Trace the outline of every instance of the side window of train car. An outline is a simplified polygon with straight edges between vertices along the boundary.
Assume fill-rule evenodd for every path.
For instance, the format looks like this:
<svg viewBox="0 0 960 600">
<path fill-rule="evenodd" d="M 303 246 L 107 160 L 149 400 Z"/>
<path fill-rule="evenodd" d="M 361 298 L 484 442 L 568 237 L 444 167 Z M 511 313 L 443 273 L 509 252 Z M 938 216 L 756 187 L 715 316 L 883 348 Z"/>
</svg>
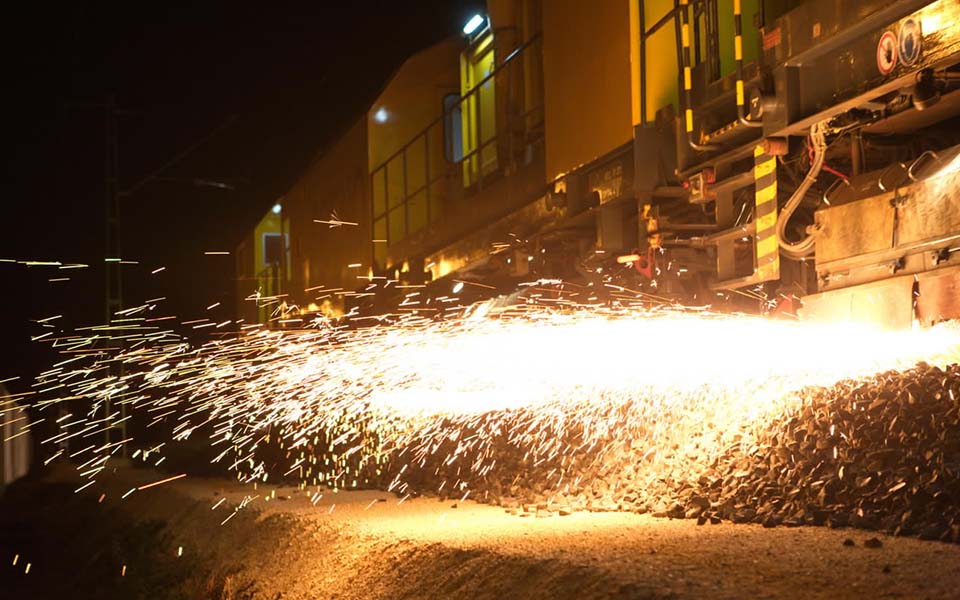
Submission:
<svg viewBox="0 0 960 600">
<path fill-rule="evenodd" d="M 444 132 L 444 137 L 445 157 L 447 161 L 457 163 L 461 161 L 463 157 L 463 127 L 461 109 L 461 98 L 459 94 L 453 93 L 443 96 Z"/>
</svg>

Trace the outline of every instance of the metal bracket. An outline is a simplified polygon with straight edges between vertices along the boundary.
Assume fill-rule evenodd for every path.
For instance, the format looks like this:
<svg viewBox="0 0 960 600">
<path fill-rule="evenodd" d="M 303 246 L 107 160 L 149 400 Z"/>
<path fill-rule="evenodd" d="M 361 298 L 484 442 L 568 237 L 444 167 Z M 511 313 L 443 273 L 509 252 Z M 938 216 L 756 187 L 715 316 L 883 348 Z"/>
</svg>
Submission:
<svg viewBox="0 0 960 600">
<path fill-rule="evenodd" d="M 908 177 L 906 174 L 908 168 L 906 164 L 902 162 L 898 162 L 887 167 L 878 177 L 877 184 L 880 190 L 886 192 L 899 187 L 906 181 Z M 884 178 L 896 167 L 899 167 L 904 173 L 904 177 L 895 183 L 888 187 L 884 182 Z"/>
<path fill-rule="evenodd" d="M 893 261 L 890 266 L 890 270 L 891 274 L 895 274 L 904 268 L 906 263 L 905 258 L 901 256 Z"/>
<path fill-rule="evenodd" d="M 932 260 L 934 265 L 938 266 L 943 263 L 949 260 L 951 256 L 951 251 L 949 247 L 937 250 L 932 253 Z"/>
<path fill-rule="evenodd" d="M 915 182 L 919 181 L 914 171 L 919 167 L 917 166 L 925 163 L 924 159 L 928 157 L 937 162 L 940 163 L 940 158 L 938 154 L 931 150 L 928 150 L 924 152 L 913 161 L 907 170 L 907 175 L 911 181 Z"/>
</svg>

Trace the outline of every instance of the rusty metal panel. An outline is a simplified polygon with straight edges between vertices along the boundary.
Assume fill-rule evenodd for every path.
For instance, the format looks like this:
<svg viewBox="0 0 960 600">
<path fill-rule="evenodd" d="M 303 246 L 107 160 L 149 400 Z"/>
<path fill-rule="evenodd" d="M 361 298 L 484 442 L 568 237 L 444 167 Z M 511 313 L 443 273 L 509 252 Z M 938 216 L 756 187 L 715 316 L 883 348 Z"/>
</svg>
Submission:
<svg viewBox="0 0 960 600">
<path fill-rule="evenodd" d="M 904 329 L 912 326 L 913 316 L 913 276 L 904 276 L 891 279 L 807 296 L 802 299 L 803 306 L 798 312 L 800 319 L 823 322 L 860 322 L 871 323 L 894 329 Z"/>
<path fill-rule="evenodd" d="M 958 188 L 960 184 L 960 175 L 953 164 L 945 168 L 946 174 L 936 176 L 916 186 L 901 207 L 901 221 L 899 231 L 899 242 L 903 244 L 928 240 L 960 232 L 960 204 L 957 200 Z"/>
<path fill-rule="evenodd" d="M 941 321 L 960 318 L 960 267 L 952 267 L 929 272 L 918 274 L 919 294 L 917 298 L 917 312 L 920 322 L 925 325 L 930 325 Z"/>
<path fill-rule="evenodd" d="M 820 210 L 815 214 L 816 223 L 822 227 L 816 239 L 816 260 L 818 265 L 836 260 L 888 249 L 892 247 L 895 218 L 894 211 L 890 204 L 890 194 L 879 196 L 848 204 Z"/>
</svg>

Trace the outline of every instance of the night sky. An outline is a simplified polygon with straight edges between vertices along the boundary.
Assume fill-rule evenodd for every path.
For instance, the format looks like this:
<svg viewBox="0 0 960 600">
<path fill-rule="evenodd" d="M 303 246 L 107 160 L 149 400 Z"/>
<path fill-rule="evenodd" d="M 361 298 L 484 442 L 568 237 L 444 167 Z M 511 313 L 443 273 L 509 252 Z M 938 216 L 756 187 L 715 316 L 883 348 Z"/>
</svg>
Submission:
<svg viewBox="0 0 960 600">
<path fill-rule="evenodd" d="M 120 117 L 120 188 L 129 188 L 191 146 L 209 136 L 196 150 L 122 201 L 121 256 L 141 264 L 124 268 L 126 304 L 164 295 L 166 313 L 193 318 L 214 302 L 222 302 L 222 318 L 233 318 L 234 256 L 203 256 L 205 251 L 233 250 L 244 234 L 294 181 L 310 160 L 361 114 L 403 60 L 417 50 L 457 33 L 462 23 L 484 5 L 480 0 L 426 0 L 415 2 L 314 2 L 298 10 L 272 3 L 201 2 L 188 6 L 177 3 L 98 3 L 40 4 L 3 21 L 4 97 L 1 259 L 48 260 L 87 263 L 91 268 L 68 271 L 0 263 L 0 338 L 6 358 L 0 365 L 0 378 L 34 375 L 49 358 L 41 344 L 29 344 L 29 336 L 40 331 L 30 320 L 64 313 L 63 326 L 89 325 L 103 319 L 104 198 L 105 97 L 112 93 L 126 113 Z M 195 178 L 232 183 L 233 191 L 192 185 Z M 30 382 L 7 384 L 19 392 Z M 148 273 L 161 265 L 167 270 L 153 277 Z M 48 278 L 71 277 L 67 282 L 48 282 Z"/>
</svg>

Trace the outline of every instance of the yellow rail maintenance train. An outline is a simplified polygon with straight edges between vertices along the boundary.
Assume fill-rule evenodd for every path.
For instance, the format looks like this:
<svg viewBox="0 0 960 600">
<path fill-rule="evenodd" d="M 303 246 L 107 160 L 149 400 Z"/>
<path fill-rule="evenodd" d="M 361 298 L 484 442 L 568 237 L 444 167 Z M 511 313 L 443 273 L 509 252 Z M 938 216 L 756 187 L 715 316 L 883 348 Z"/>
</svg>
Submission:
<svg viewBox="0 0 960 600">
<path fill-rule="evenodd" d="M 400 300 L 412 293 L 469 297 L 508 291 L 520 282 L 551 277 L 603 289 L 605 281 L 677 301 L 748 310 L 788 312 L 811 318 L 865 319 L 899 327 L 954 318 L 960 313 L 960 119 L 960 0 L 488 0 L 486 13 L 466 22 L 463 33 L 424 50 L 406 60 L 363 115 L 318 156 L 238 248 L 238 291 L 245 300 L 241 309 L 247 321 L 278 319 L 277 305 L 303 313 L 341 314 L 354 307 Z"/>
</svg>

